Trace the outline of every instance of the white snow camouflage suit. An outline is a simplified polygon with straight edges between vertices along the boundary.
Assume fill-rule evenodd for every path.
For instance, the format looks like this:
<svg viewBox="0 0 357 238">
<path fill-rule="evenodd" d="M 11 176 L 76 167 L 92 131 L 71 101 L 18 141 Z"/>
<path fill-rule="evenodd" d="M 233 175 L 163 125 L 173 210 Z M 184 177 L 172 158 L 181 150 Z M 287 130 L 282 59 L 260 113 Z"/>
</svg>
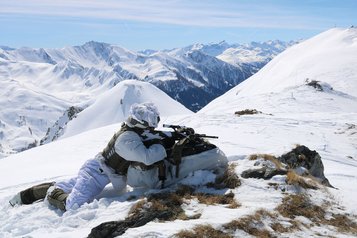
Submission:
<svg viewBox="0 0 357 238">
<path fill-rule="evenodd" d="M 67 181 L 62 182 L 58 182 L 55 186 L 63 190 L 64 192 L 69 194 L 66 200 L 66 210 L 74 209 L 82 205 L 87 202 L 91 202 L 104 188 L 107 184 L 111 183 L 116 190 L 121 190 L 125 188 L 127 184 L 132 187 L 156 188 L 160 188 L 161 182 L 159 179 L 158 168 L 154 167 L 147 170 L 143 170 L 138 166 L 130 165 L 127 171 L 127 176 L 116 174 L 114 170 L 106 165 L 104 156 L 100 152 L 96 157 L 87 161 L 81 168 L 77 176 Z M 142 137 L 133 131 L 123 131 L 116 140 L 114 146 L 115 152 L 123 158 L 128 161 L 140 162 L 148 166 L 160 161 L 164 160 L 167 155 L 164 147 L 160 144 L 154 144 L 148 147 L 144 145 Z M 170 163 L 165 160 L 166 166 L 166 173 L 167 177 L 165 181 L 165 186 L 171 185 L 182 179 L 194 171 L 199 170 L 215 170 L 221 168 L 226 168 L 227 164 L 227 158 L 220 149 L 216 148 L 211 150 L 203 152 L 197 155 L 188 156 L 182 159 L 179 169 L 179 176 L 176 178 L 176 166 Z"/>
</svg>

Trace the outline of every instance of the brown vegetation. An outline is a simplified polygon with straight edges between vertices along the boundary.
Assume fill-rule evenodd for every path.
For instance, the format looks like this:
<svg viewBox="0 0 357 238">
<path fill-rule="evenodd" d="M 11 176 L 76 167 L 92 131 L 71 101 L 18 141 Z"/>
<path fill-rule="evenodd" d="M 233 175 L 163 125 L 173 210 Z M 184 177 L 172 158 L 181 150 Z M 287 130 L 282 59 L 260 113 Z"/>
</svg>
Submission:
<svg viewBox="0 0 357 238">
<path fill-rule="evenodd" d="M 296 194 L 298 195 L 290 194 L 292 195 L 288 195 L 283 199 L 282 204 L 281 204 L 277 207 L 277 211 L 282 215 L 291 219 L 293 219 L 297 216 L 303 216 L 313 221 L 317 221 L 321 220 L 324 216 L 325 214 L 325 210 L 320 206 L 315 205 L 311 203 L 311 202 L 306 195 L 302 194 Z"/>
<path fill-rule="evenodd" d="M 308 177 L 304 177 L 299 175 L 295 172 L 293 170 L 289 170 L 287 174 L 286 181 L 287 184 L 296 186 L 301 187 L 307 189 L 313 189 L 315 190 L 319 188 L 318 183 L 312 176 Z"/>
<path fill-rule="evenodd" d="M 224 174 L 221 176 L 217 176 L 217 177 L 214 183 L 210 183 L 206 185 L 209 187 L 212 187 L 216 189 L 222 189 L 226 188 L 233 189 L 239 187 L 241 184 L 241 182 L 238 176 L 235 172 L 235 169 L 236 165 L 232 164 L 226 169 L 226 170 Z"/>
<path fill-rule="evenodd" d="M 263 112 L 259 111 L 255 110 L 257 109 L 244 109 L 246 110 L 237 111 L 236 110 L 235 115 L 239 116 L 246 115 L 260 114 Z"/>
<path fill-rule="evenodd" d="M 285 166 L 274 156 L 269 154 L 253 154 L 249 156 L 249 160 L 258 160 L 256 159 L 261 158 L 267 161 L 271 161 L 275 165 L 277 169 L 284 169 Z"/>
<path fill-rule="evenodd" d="M 263 209 L 256 211 L 253 215 L 249 215 L 240 219 L 232 221 L 222 226 L 223 230 L 214 229 L 211 225 L 201 225 L 197 226 L 190 231 L 186 230 L 181 231 L 174 236 L 180 238 L 208 237 L 227 238 L 234 237 L 234 233 L 238 230 L 241 230 L 247 233 L 256 237 L 263 238 L 268 238 L 275 237 L 267 229 L 263 228 L 257 228 L 260 227 L 264 227 L 263 219 L 270 218 L 276 218 L 276 215 Z"/>
<path fill-rule="evenodd" d="M 284 226 L 279 222 L 275 222 L 270 225 L 271 227 L 275 232 L 280 234 L 285 233 L 290 233 L 294 231 L 299 230 L 301 225 L 298 221 L 292 220 L 289 221 L 290 225 L 288 226 Z"/>
<path fill-rule="evenodd" d="M 157 218 L 160 220 L 171 221 L 177 219 L 185 220 L 192 219 L 196 219 L 200 217 L 200 213 L 189 217 L 185 215 L 185 213 L 181 206 L 185 201 L 184 199 L 188 200 L 196 198 L 200 203 L 210 205 L 218 204 L 227 205 L 228 208 L 236 208 L 241 205 L 234 199 L 234 193 L 222 194 L 218 194 L 196 193 L 193 187 L 185 185 L 178 188 L 175 192 L 166 193 L 162 193 L 152 194 L 145 199 L 140 200 L 136 204 L 132 206 L 129 213 L 129 217 L 140 217 L 142 213 L 149 214 L 161 214 Z"/>
<path fill-rule="evenodd" d="M 351 233 L 357 235 L 357 223 L 355 222 L 357 219 L 355 216 L 353 222 L 350 218 L 343 214 L 332 214 L 333 218 L 329 220 L 325 220 L 324 223 L 325 224 L 326 224 L 336 227 L 339 232 Z"/>
<path fill-rule="evenodd" d="M 233 193 L 229 193 L 224 195 L 214 194 L 208 194 L 198 193 L 196 196 L 200 203 L 211 205 L 218 204 L 229 205 L 228 208 L 236 208 L 242 206 L 234 199 L 234 195 Z"/>
<path fill-rule="evenodd" d="M 142 217 L 143 214 L 149 217 L 154 217 L 160 220 L 165 221 L 178 219 L 179 217 L 186 218 L 184 211 L 181 207 L 181 205 L 183 202 L 183 198 L 174 193 L 163 193 L 159 194 L 154 194 L 150 195 L 147 199 L 143 199 L 136 203 L 130 210 L 129 214 L 129 218 Z"/>
<path fill-rule="evenodd" d="M 214 228 L 210 225 L 199 225 L 194 228 L 191 231 L 187 230 L 180 231 L 179 233 L 175 234 L 175 237 L 180 238 L 206 238 L 210 237 L 221 238 L 230 238 L 234 237 L 222 231 L 218 230 Z"/>
<path fill-rule="evenodd" d="M 357 223 L 345 214 L 332 214 L 332 219 L 327 219 L 326 212 L 327 208 L 332 204 L 325 203 L 321 206 L 313 204 L 307 196 L 303 194 L 289 194 L 283 199 L 282 204 L 277 207 L 276 211 L 270 212 L 264 209 L 260 209 L 253 214 L 246 216 L 223 225 L 221 230 L 215 229 L 210 225 L 198 226 L 189 231 L 187 230 L 183 230 L 176 234 L 176 237 L 182 238 L 201 237 L 233 237 L 237 230 L 241 230 L 253 236 L 263 238 L 277 237 L 278 234 L 291 233 L 297 230 L 301 230 L 303 226 L 307 228 L 314 226 L 326 225 L 335 227 L 337 231 L 349 234 L 357 234 Z M 294 219 L 298 216 L 302 216 L 307 218 L 313 223 L 305 224 Z M 278 221 L 280 214 L 288 219 L 284 225 Z M 273 232 L 265 228 L 266 226 L 270 226 Z"/>
<path fill-rule="evenodd" d="M 263 219 L 268 218 L 276 218 L 276 215 L 269 212 L 263 209 L 260 209 L 253 214 L 236 220 L 234 220 L 228 223 L 223 226 L 227 231 L 233 232 L 237 230 L 242 230 L 249 234 L 254 236 L 256 237 L 267 238 L 274 237 L 268 230 L 264 228 L 260 228 L 260 229 L 257 227 L 264 227 Z"/>
<path fill-rule="evenodd" d="M 293 225 L 286 230 L 289 231 L 299 229 L 299 224 L 294 220 L 296 216 L 303 216 L 307 218 L 313 222 L 311 226 L 329 225 L 334 227 L 340 232 L 355 234 L 357 234 L 357 223 L 355 222 L 356 218 L 353 221 L 347 214 L 333 214 L 331 219 L 326 219 L 326 211 L 329 204 L 327 203 L 320 206 L 313 204 L 306 195 L 302 194 L 297 195 L 289 195 L 284 198 L 281 205 L 278 206 L 276 210 L 283 216 L 291 219 L 290 223 Z M 276 225 L 271 227 L 275 230 L 275 229 L 285 232 L 282 228 Z"/>
</svg>

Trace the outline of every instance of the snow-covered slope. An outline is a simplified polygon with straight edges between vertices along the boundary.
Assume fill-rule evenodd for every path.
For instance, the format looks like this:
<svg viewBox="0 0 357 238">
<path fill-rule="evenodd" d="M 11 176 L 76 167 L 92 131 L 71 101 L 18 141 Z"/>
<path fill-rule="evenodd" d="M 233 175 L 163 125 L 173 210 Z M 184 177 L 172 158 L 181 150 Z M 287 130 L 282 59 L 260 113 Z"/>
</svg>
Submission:
<svg viewBox="0 0 357 238">
<path fill-rule="evenodd" d="M 235 136 L 224 136 L 223 140 L 227 143 L 236 142 L 229 146 L 232 150 L 238 147 L 242 154 L 256 149 L 261 153 L 280 154 L 280 151 L 298 144 L 303 144 L 315 149 L 322 155 L 323 162 L 327 164 L 326 169 L 333 183 L 340 189 L 338 197 L 342 197 L 355 213 L 357 208 L 350 197 L 357 196 L 351 182 L 356 183 L 357 139 L 356 123 L 357 119 L 357 50 L 357 28 L 341 29 L 335 28 L 322 33 L 288 49 L 276 57 L 256 74 L 213 101 L 197 113 L 198 117 L 213 120 L 218 124 L 225 123 L 225 133 L 219 125 L 215 127 L 214 131 L 229 134 L 229 131 L 236 130 Z M 257 114 L 239 116 L 245 109 L 256 110 Z M 250 140 L 256 141 L 253 145 Z"/>
<path fill-rule="evenodd" d="M 149 83 L 132 80 L 127 80 L 121 82 L 98 98 L 93 104 L 77 115 L 77 117 L 68 123 L 64 136 L 65 137 L 72 136 L 83 132 L 89 130 L 101 127 L 108 125 L 122 122 L 128 117 L 130 106 L 135 103 L 152 102 L 158 107 L 162 121 L 169 116 L 186 114 L 188 115 L 192 113 L 192 112 L 176 101 L 171 98 L 165 93 Z"/>
<path fill-rule="evenodd" d="M 211 140 L 226 153 L 237 174 L 253 166 L 255 162 L 246 158 L 250 154 L 266 154 L 279 155 L 290 150 L 297 144 L 302 144 L 320 153 L 325 169 L 325 175 L 336 189 L 326 188 L 318 190 L 301 190 L 316 204 L 322 204 L 328 219 L 333 219 L 335 214 L 350 214 L 357 215 L 356 197 L 357 169 L 357 105 L 355 95 L 342 85 L 356 86 L 356 70 L 351 66 L 348 72 L 344 71 L 346 64 L 354 63 L 351 55 L 356 54 L 356 29 L 334 29 L 324 33 L 301 44 L 298 52 L 293 49 L 279 57 L 289 60 L 301 58 L 295 65 L 276 60 L 265 67 L 278 72 L 297 67 L 307 61 L 318 63 L 322 68 L 316 68 L 315 64 L 305 65 L 305 69 L 309 74 L 293 70 L 279 81 L 272 77 L 265 78 L 265 74 L 271 76 L 270 71 L 263 70 L 257 77 L 250 78 L 246 85 L 252 80 L 257 80 L 255 87 L 239 86 L 213 102 L 196 114 L 172 116 L 167 117 L 164 122 L 192 126 L 200 133 L 219 136 L 218 140 Z M 32 185 L 46 181 L 60 180 L 75 176 L 82 163 L 102 149 L 120 124 L 112 125 L 95 129 L 11 156 L 0 160 L 0 237 L 56 237 L 86 237 L 92 228 L 103 222 L 123 219 L 138 199 L 130 200 L 133 194 L 139 197 L 150 191 L 130 191 L 125 194 L 114 194 L 110 186 L 93 202 L 63 214 L 41 202 L 29 206 L 11 207 L 7 204 L 8 199 L 17 192 Z M 285 185 L 286 176 L 278 175 L 267 181 L 260 179 L 242 179 L 242 185 L 234 189 L 227 189 L 226 194 L 232 192 L 241 206 L 231 209 L 224 205 L 205 205 L 194 199 L 184 204 L 183 208 L 187 214 L 202 214 L 198 219 L 166 221 L 166 222 L 153 221 L 143 226 L 127 230 L 122 237 L 169 237 L 183 229 L 191 229 L 197 225 L 208 224 L 219 230 L 224 230 L 223 225 L 233 220 L 244 218 L 247 222 L 231 234 L 237 237 L 247 237 L 251 226 L 254 231 L 265 229 L 267 234 L 278 237 L 315 237 L 319 236 L 350 237 L 356 236 L 326 223 L 316 223 L 317 216 L 310 219 L 301 215 L 290 218 L 278 214 L 274 217 L 264 217 L 262 223 L 253 220 L 249 223 L 248 215 L 256 216 L 256 211 L 262 209 L 269 212 L 274 212 L 288 194 L 296 194 L 296 187 Z M 212 173 L 200 171 L 184 183 L 197 185 L 211 181 L 215 177 Z M 332 50 L 343 69 L 318 71 L 329 63 L 329 59 L 317 54 L 308 54 L 314 52 L 324 52 L 323 55 L 330 55 Z M 320 81 L 322 89 L 306 85 L 305 78 L 295 84 L 295 78 L 306 77 Z M 237 116 L 234 112 L 247 108 L 256 108 L 261 114 Z M 325 74 L 327 81 L 314 77 L 323 75 L 325 71 L 333 75 Z M 332 42 L 323 51 L 324 42 Z M 202 186 L 203 191 L 212 191 Z"/>
<path fill-rule="evenodd" d="M 280 54 L 267 64 L 264 68 L 254 75 L 222 96 L 218 98 L 205 107 L 201 112 L 205 113 L 210 111 L 217 112 L 217 110 L 221 112 L 236 111 L 252 107 L 260 110 L 260 109 L 271 112 L 283 112 L 296 110 L 296 108 L 290 106 L 299 106 L 304 112 L 327 112 L 331 111 L 356 112 L 357 108 L 355 104 L 357 96 L 357 73 L 356 69 L 357 61 L 357 28 L 343 29 L 334 28 L 301 43 L 293 46 Z M 322 90 L 313 87 L 315 83 L 319 84 Z"/>
<path fill-rule="evenodd" d="M 0 103 L 1 107 L 0 114 L 0 158 L 8 154 L 15 153 L 37 145 L 48 128 L 52 126 L 52 125 L 70 104 L 70 102 L 55 97 L 43 91 L 34 89 L 21 80 L 8 77 L 10 78 L 1 78 L 0 97 Z"/>
<path fill-rule="evenodd" d="M 39 144 L 45 143 L 58 135 L 54 134 L 52 129 L 45 135 L 48 128 L 53 127 L 59 130 L 66 124 L 68 117 L 67 112 L 72 108 L 84 108 L 92 104 L 98 96 L 112 88 L 123 80 L 132 79 L 149 82 L 155 85 L 165 92 L 170 96 L 192 110 L 196 111 L 213 99 L 256 72 L 260 67 L 252 64 L 232 65 L 215 57 L 230 47 L 239 47 L 235 45 L 230 45 L 224 42 L 207 45 L 198 44 L 180 49 L 161 51 L 147 51 L 143 53 L 133 52 L 118 46 L 91 41 L 81 46 L 67 47 L 60 49 L 41 49 L 23 48 L 15 49 L 7 47 L 0 47 L 0 78 L 2 87 L 0 89 L 0 107 L 4 109 L 0 111 L 0 157 L 6 156 Z M 261 56 L 255 60 L 266 63 L 278 51 L 282 51 L 284 46 L 275 51 L 274 47 L 267 48 L 263 45 L 251 47 L 246 50 L 266 52 Z M 230 57 L 236 57 L 232 53 Z"/>
<path fill-rule="evenodd" d="M 228 47 L 216 57 L 220 59 L 233 65 L 240 66 L 247 64 L 254 66 L 259 69 L 267 63 L 273 58 L 277 55 L 282 52 L 289 47 L 299 42 L 294 41 L 286 42 L 276 40 L 272 41 L 262 42 L 252 42 L 249 44 L 236 45 L 232 47 Z"/>
</svg>

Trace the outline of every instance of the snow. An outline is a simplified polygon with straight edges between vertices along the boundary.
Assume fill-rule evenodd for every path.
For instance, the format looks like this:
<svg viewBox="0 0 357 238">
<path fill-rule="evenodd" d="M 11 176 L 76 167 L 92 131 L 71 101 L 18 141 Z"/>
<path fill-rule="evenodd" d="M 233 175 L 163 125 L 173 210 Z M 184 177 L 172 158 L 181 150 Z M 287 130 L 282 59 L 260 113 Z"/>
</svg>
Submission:
<svg viewBox="0 0 357 238">
<path fill-rule="evenodd" d="M 355 67 L 357 63 L 357 57 L 356 53 L 357 45 L 357 28 L 342 29 L 334 28 L 318 35 L 297 45 L 292 46 L 269 62 L 266 66 L 248 80 L 242 83 L 237 87 L 231 90 L 231 94 L 236 93 L 242 96 L 272 92 L 279 92 L 289 87 L 298 86 L 304 83 L 306 79 L 315 80 L 325 82 L 332 86 L 336 90 L 341 91 L 353 96 L 357 96 L 356 74 Z M 255 86 L 259 83 L 259 87 Z"/>
<path fill-rule="evenodd" d="M 71 136 L 89 130 L 124 121 L 128 117 L 130 106 L 135 103 L 152 102 L 158 107 L 161 117 L 164 118 L 171 115 L 189 114 L 193 113 L 171 98 L 166 94 L 151 84 L 134 80 L 126 80 L 121 82 L 113 88 L 99 97 L 92 105 L 77 115 L 77 118 L 71 121 L 67 125 L 66 132 L 64 133 L 63 138 Z"/>
<path fill-rule="evenodd" d="M 212 102 L 195 115 L 175 107 L 162 95 L 155 101 L 164 117 L 160 124 L 179 124 L 192 127 L 199 133 L 219 136 L 219 139 L 210 140 L 224 151 L 237 174 L 253 166 L 254 162 L 245 158 L 252 154 L 265 154 L 280 155 L 291 150 L 297 144 L 305 145 L 320 154 L 325 168 L 325 175 L 336 189 L 329 188 L 309 192 L 315 202 L 320 203 L 327 200 L 339 207 L 340 211 L 357 215 L 356 191 L 357 177 L 357 109 L 356 80 L 357 72 L 355 68 L 357 51 L 356 36 L 356 29 L 332 29 L 297 45 L 292 47 L 277 57 L 257 74 Z M 128 213 L 130 208 L 137 200 L 126 201 L 132 195 L 140 196 L 153 191 L 133 190 L 129 187 L 127 193 L 115 194 L 110 185 L 92 202 L 72 211 L 63 213 L 42 202 L 27 206 L 9 207 L 8 200 L 19 191 L 33 185 L 47 181 L 58 181 L 75 175 L 83 162 L 102 150 L 112 135 L 120 126 L 119 121 L 125 113 L 119 114 L 115 121 L 108 121 L 96 114 L 101 106 L 118 108 L 116 99 L 114 104 L 108 98 L 128 96 L 128 100 L 124 100 L 124 106 L 128 106 L 135 96 L 126 93 L 131 85 L 114 88 L 81 113 L 68 128 L 67 137 L 62 139 L 0 160 L 0 237 L 86 237 L 92 228 L 106 221 L 124 219 Z M 279 205 L 284 196 L 283 192 L 268 185 L 271 181 L 285 187 L 285 176 L 278 175 L 267 181 L 256 179 L 242 179 L 242 186 L 232 190 L 241 207 L 232 210 L 221 205 L 203 205 L 194 200 L 189 201 L 183 206 L 188 214 L 203 214 L 199 219 L 183 221 L 179 220 L 162 223 L 155 221 L 149 223 L 142 227 L 127 230 L 123 237 L 168 237 L 183 229 L 189 229 L 199 224 L 209 224 L 218 228 L 223 224 L 244 216 L 263 208 L 270 211 Z M 349 237 L 326 226 L 321 226 L 294 232 L 293 237 L 314 237 L 317 233 L 337 237 Z M 190 184 L 200 184 L 214 180 L 214 175 L 207 171 L 198 171 L 183 182 Z M 305 83 L 307 77 L 320 82 L 324 90 L 318 91 Z M 234 112 L 246 109 L 257 109 L 261 114 L 237 116 Z M 148 86 L 150 94 L 140 94 L 143 100 L 161 94 Z M 307 223 L 311 222 L 302 216 L 299 221 Z M 295 188 L 287 187 L 286 193 L 293 192 Z M 247 234 L 239 230 L 236 235 L 242 236 Z"/>
<path fill-rule="evenodd" d="M 36 49 L 25 47 L 14 49 L 7 47 L 0 47 L 0 77 L 1 81 L 0 96 L 0 107 L 5 109 L 0 112 L 0 119 L 5 126 L 1 128 L 0 141 L 0 158 L 16 153 L 38 143 L 45 135 L 48 128 L 52 127 L 59 118 L 69 107 L 74 106 L 84 108 L 92 104 L 99 95 L 106 92 L 123 80 L 132 79 L 153 83 L 177 99 L 189 101 L 179 94 L 188 86 L 195 87 L 201 92 L 205 91 L 210 98 L 219 94 L 211 95 L 212 92 L 225 90 L 226 84 L 219 84 L 223 75 L 228 85 L 235 85 L 247 77 L 233 73 L 242 69 L 233 67 L 227 68 L 225 63 L 213 57 L 232 45 L 222 42 L 218 44 L 202 45 L 197 45 L 195 49 L 204 52 L 202 57 L 207 57 L 216 59 L 209 62 L 204 62 L 204 66 L 184 56 L 195 46 L 186 47 L 178 50 L 156 52 L 149 55 L 130 51 L 115 45 L 91 41 L 81 46 L 66 47 L 61 49 Z M 32 118 L 32 110 L 26 110 L 30 104 L 38 112 L 44 104 L 40 118 Z M 23 115 L 26 120 L 26 127 L 19 126 L 15 121 Z M 262 57 L 266 60 L 271 58 L 273 48 L 269 49 Z M 204 104 L 207 100 L 203 98 L 196 105 Z M 217 67 L 225 69 L 213 74 Z M 20 135 L 12 131 L 22 131 Z M 197 107 L 190 104 L 185 106 Z M 187 80 L 178 80 L 183 77 Z M 24 109 L 24 101 L 26 101 L 26 106 Z M 226 74 L 232 74 L 229 78 Z M 30 127 L 32 133 L 28 133 Z M 231 57 L 238 57 L 232 54 Z"/>
<path fill-rule="evenodd" d="M 284 42 L 276 40 L 277 41 L 259 42 L 253 42 L 249 44 L 237 45 L 226 47 L 226 49 L 216 56 L 218 58 L 224 61 L 233 65 L 239 66 L 244 63 L 249 64 L 264 64 L 266 63 L 275 56 L 289 47 L 297 43 L 293 41 L 291 42 Z"/>
</svg>

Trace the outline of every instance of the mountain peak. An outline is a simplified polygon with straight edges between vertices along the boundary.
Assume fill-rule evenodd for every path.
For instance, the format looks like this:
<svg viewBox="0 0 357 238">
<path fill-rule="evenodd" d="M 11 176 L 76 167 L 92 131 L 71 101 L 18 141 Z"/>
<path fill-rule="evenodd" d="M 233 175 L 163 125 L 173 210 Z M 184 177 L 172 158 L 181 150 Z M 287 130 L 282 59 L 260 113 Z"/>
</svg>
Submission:
<svg viewBox="0 0 357 238">
<path fill-rule="evenodd" d="M 82 46 L 85 47 L 91 47 L 95 48 L 100 47 L 108 47 L 111 45 L 107 43 L 94 41 L 92 40 L 93 41 L 89 41 L 83 44 Z"/>
<path fill-rule="evenodd" d="M 68 137 L 89 130 L 121 122 L 125 120 L 129 114 L 130 106 L 135 103 L 152 102 L 159 108 L 161 118 L 171 115 L 186 114 L 191 114 L 192 112 L 160 90 L 150 83 L 143 82 L 136 80 L 126 80 L 119 83 L 113 88 L 99 96 L 93 104 L 81 112 L 73 121 L 69 122 L 64 137 Z M 95 117 L 96 121 L 90 120 Z"/>
<path fill-rule="evenodd" d="M 269 101 L 269 106 L 265 103 L 261 102 L 260 107 L 280 107 L 283 103 L 287 111 L 289 107 L 296 108 L 295 104 L 304 104 L 306 108 L 298 110 L 324 111 L 337 110 L 338 107 L 340 111 L 356 111 L 357 86 L 356 79 L 357 71 L 355 66 L 357 65 L 357 29 L 352 28 L 348 29 L 343 29 L 333 28 L 300 43 L 292 46 L 277 56 L 272 60 L 258 72 L 225 94 L 208 105 L 202 110 L 209 111 L 211 107 L 217 108 L 221 107 L 230 108 L 236 107 L 244 102 L 247 105 L 258 105 L 250 102 Z M 308 86 L 310 82 L 315 82 L 320 85 L 325 86 L 330 90 L 315 90 Z M 282 97 L 286 97 L 281 105 Z M 333 108 L 330 107 L 334 104 Z"/>
<path fill-rule="evenodd" d="M 6 46 L 1 46 L 0 44 L 0 49 L 7 51 L 11 51 L 16 49 L 14 48 L 13 48 Z"/>
</svg>

